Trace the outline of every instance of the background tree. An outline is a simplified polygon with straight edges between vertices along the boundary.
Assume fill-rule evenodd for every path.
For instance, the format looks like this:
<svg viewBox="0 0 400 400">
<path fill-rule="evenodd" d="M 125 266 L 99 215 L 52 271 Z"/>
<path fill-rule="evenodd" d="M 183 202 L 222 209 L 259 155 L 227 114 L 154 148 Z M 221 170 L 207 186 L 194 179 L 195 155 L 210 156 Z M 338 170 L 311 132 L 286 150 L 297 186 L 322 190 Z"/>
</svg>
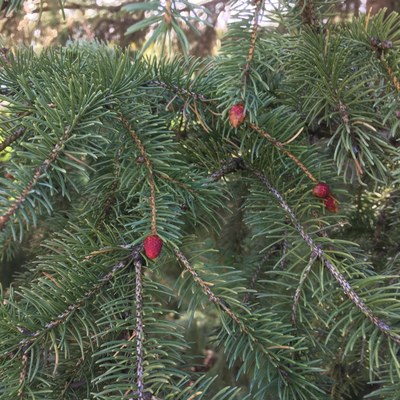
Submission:
<svg viewBox="0 0 400 400">
<path fill-rule="evenodd" d="M 32 45 L 36 48 L 46 47 L 50 45 L 64 45 L 70 40 L 84 39 L 89 40 L 97 39 L 103 41 L 133 50 L 140 49 L 144 44 L 146 35 L 151 31 L 151 26 L 147 29 L 143 28 L 132 33 L 126 33 L 128 29 L 137 23 L 147 19 L 152 11 L 145 7 L 143 9 L 137 8 L 138 2 L 117 0 L 111 1 L 78 0 L 64 2 L 62 11 L 58 1 L 44 3 L 39 0 L 22 2 L 6 2 L 9 6 L 4 10 L 0 19 L 0 31 L 6 45 L 21 43 L 25 45 Z M 217 28 L 217 21 L 226 4 L 225 0 L 207 2 L 207 14 L 202 11 L 206 8 L 197 7 L 197 14 L 200 14 L 201 21 L 193 21 L 192 28 L 185 25 L 182 28 L 191 44 L 190 53 L 199 56 L 210 55 L 216 45 L 218 33 Z M 179 7 L 179 13 L 194 16 L 194 12 L 190 12 L 187 4 L 181 3 Z M 133 3 L 135 8 L 128 9 Z"/>
<path fill-rule="evenodd" d="M 236 11 L 217 57 L 195 59 L 187 55 L 158 59 L 146 58 L 100 44 L 81 42 L 36 53 L 28 49 L 2 49 L 0 77 L 2 153 L 0 210 L 1 256 L 10 260 L 24 248 L 26 268 L 0 296 L 0 398 L 71 399 L 397 399 L 400 393 L 398 354 L 400 338 L 398 195 L 399 166 L 398 123 L 400 18 L 398 13 L 366 15 L 335 25 L 331 1 L 282 2 L 274 9 L 258 0 L 244 7 L 235 1 L 228 5 Z M 150 8 L 154 18 L 142 24 L 156 32 L 153 42 L 166 43 L 173 32 L 184 50 L 183 26 L 199 20 L 185 19 L 176 3 L 133 5 L 129 10 Z M 22 3 L 17 1 L 8 3 L 6 12 Z M 265 24 L 273 20 L 279 28 Z"/>
</svg>

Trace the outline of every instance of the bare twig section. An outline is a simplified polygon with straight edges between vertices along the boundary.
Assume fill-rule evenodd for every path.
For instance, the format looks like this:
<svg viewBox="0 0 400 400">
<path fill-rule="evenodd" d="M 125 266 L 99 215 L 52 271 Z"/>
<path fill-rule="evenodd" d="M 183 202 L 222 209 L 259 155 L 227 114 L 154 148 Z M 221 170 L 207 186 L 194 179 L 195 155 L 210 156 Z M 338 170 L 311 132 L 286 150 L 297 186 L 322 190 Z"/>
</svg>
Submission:
<svg viewBox="0 0 400 400">
<path fill-rule="evenodd" d="M 19 208 L 21 204 L 25 201 L 30 192 L 33 188 L 38 182 L 42 174 L 46 173 L 50 166 L 57 158 L 60 153 L 63 149 L 66 141 L 71 134 L 71 130 L 68 127 L 60 139 L 54 146 L 47 158 L 40 166 L 36 168 L 33 178 L 31 180 L 24 189 L 20 195 L 9 208 L 0 218 L 0 231 L 5 229 L 7 223 Z"/>
<path fill-rule="evenodd" d="M 239 157 L 236 157 L 229 160 L 218 170 L 211 174 L 209 178 L 211 182 L 216 182 L 220 180 L 220 179 L 228 174 L 232 173 L 244 168 L 244 166 L 243 159 Z"/>
<path fill-rule="evenodd" d="M 309 179 L 315 183 L 319 182 L 318 181 L 314 176 L 302 162 L 288 150 L 284 148 L 284 144 L 272 137 L 271 135 L 255 124 L 250 124 L 249 127 L 265 138 L 276 147 L 294 161 L 303 171 Z"/>
<path fill-rule="evenodd" d="M 5 150 L 6 147 L 13 143 L 25 133 L 26 129 L 25 127 L 19 127 L 14 133 L 9 136 L 3 141 L 0 144 L 0 152 Z"/>
<path fill-rule="evenodd" d="M 142 270 L 142 261 L 141 257 L 137 257 L 134 261 L 135 270 L 136 278 L 135 299 L 136 309 L 136 368 L 137 400 L 144 400 L 144 371 L 143 366 L 144 360 L 143 343 L 144 339 L 143 322 L 143 293 Z"/>
<path fill-rule="evenodd" d="M 150 196 L 151 216 L 152 214 L 151 223 L 151 231 L 152 235 L 157 235 L 156 221 L 157 217 L 156 202 L 156 188 L 154 176 L 153 166 L 143 145 L 133 128 L 125 116 L 119 113 L 119 118 L 125 127 L 129 132 L 137 147 L 138 148 L 148 170 L 149 176 Z"/>
<path fill-rule="evenodd" d="M 194 280 L 202 289 L 204 293 L 208 296 L 209 300 L 220 307 L 235 323 L 239 325 L 242 331 L 249 333 L 247 329 L 237 315 L 226 305 L 225 301 L 221 299 L 213 293 L 209 286 L 198 274 L 191 265 L 187 258 L 183 254 L 179 249 L 175 249 L 175 254 L 177 258 L 183 266 L 192 276 Z"/>
<path fill-rule="evenodd" d="M 27 373 L 28 360 L 29 360 L 26 348 L 23 348 L 22 353 L 22 365 L 21 372 L 20 372 L 18 384 L 19 384 L 18 397 L 20 398 L 24 398 L 25 396 L 23 389 L 23 388 Z"/>
<path fill-rule="evenodd" d="M 297 323 L 297 309 L 303 285 L 309 274 L 316 259 L 317 259 L 317 255 L 313 252 L 310 257 L 309 261 L 301 276 L 298 287 L 297 288 L 295 294 L 293 298 L 292 313 L 291 317 L 292 323 L 295 326 Z"/>
<path fill-rule="evenodd" d="M 348 110 L 346 105 L 340 101 L 339 102 L 338 109 L 342 120 L 345 125 L 348 126 L 350 121 Z"/>
<path fill-rule="evenodd" d="M 253 173 L 258 177 L 261 182 L 273 195 L 278 201 L 280 205 L 288 215 L 293 225 L 303 239 L 309 246 L 313 254 L 320 259 L 342 288 L 345 294 L 362 313 L 380 330 L 392 340 L 398 344 L 400 344 L 400 337 L 391 330 L 391 327 L 375 315 L 371 310 L 353 289 L 346 279 L 329 260 L 323 250 L 319 247 L 305 230 L 290 207 L 285 201 L 282 196 L 270 183 L 266 176 L 258 170 L 253 170 Z"/>
</svg>

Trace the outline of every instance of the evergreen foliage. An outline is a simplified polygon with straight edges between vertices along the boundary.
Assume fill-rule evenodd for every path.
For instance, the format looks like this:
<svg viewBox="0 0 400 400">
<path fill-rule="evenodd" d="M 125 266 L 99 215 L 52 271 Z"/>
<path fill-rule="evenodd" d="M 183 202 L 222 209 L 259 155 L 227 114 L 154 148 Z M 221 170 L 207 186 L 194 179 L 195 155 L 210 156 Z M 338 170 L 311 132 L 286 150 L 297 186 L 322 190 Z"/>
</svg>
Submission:
<svg viewBox="0 0 400 400">
<path fill-rule="evenodd" d="M 241 2 L 231 1 L 231 9 L 238 9 L 217 57 L 201 60 L 183 56 L 158 60 L 135 55 L 97 43 L 75 43 L 65 48 L 47 49 L 38 54 L 28 49 L 3 50 L 0 65 L 2 161 L 0 207 L 1 259 L 11 260 L 24 250 L 29 261 L 10 287 L 2 289 L 0 307 L 0 399 L 143 399 L 183 400 L 400 399 L 399 326 L 400 298 L 398 234 L 400 158 L 397 144 L 399 127 L 400 15 L 366 15 L 338 25 L 331 16 L 330 1 L 283 2 L 272 12 L 263 1 L 258 0 L 244 8 Z M 163 7 L 153 2 L 127 7 L 157 11 L 155 20 L 166 34 L 177 27 L 171 22 L 180 12 L 168 0 Z M 143 254 L 143 240 L 150 235 L 158 235 L 165 244 L 159 257 L 151 261 Z M 317 182 L 329 183 L 331 206 L 311 193 Z M 232 105 L 244 106 L 245 120 L 234 129 L 230 123 Z M 279 29 L 262 25 L 264 20 L 279 21 Z M 21 6 L 20 1 L 9 1 L 8 8 Z"/>
</svg>

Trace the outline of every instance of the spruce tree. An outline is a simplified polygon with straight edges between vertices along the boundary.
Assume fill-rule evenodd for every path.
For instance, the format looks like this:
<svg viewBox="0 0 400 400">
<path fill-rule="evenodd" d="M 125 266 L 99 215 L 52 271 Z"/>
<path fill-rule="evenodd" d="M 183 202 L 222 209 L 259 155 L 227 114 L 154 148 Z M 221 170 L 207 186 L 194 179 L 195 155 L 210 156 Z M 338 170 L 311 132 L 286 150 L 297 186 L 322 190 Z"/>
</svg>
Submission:
<svg viewBox="0 0 400 400">
<path fill-rule="evenodd" d="M 0 399 L 80 399 L 245 400 L 400 399 L 400 373 L 399 198 L 400 160 L 397 142 L 400 119 L 399 93 L 400 15 L 383 11 L 336 23 L 330 1 L 281 1 L 274 10 L 261 0 L 244 4 L 233 0 L 229 5 L 235 12 L 217 57 L 198 59 L 164 52 L 162 57 L 145 57 L 145 53 L 133 54 L 98 43 L 74 43 L 64 48 L 48 48 L 38 54 L 27 48 L 2 49 L 0 65 L 2 159 L 0 208 L 1 258 L 10 261 L 23 251 L 27 260 L 24 270 L 0 294 Z M 179 5 L 167 0 L 126 7 L 155 12 L 141 25 L 155 27 L 153 42 L 164 43 L 173 32 L 184 49 L 189 50 L 181 26 L 183 15 Z M 6 11 L 22 6 L 21 0 L 9 0 Z"/>
</svg>

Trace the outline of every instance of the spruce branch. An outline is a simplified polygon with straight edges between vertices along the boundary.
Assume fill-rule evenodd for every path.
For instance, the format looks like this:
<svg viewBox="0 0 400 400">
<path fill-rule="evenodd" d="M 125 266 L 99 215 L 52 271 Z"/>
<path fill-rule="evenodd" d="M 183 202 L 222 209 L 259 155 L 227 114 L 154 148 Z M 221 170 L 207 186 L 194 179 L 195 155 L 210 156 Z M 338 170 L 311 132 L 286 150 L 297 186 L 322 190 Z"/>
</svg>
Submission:
<svg viewBox="0 0 400 400">
<path fill-rule="evenodd" d="M 98 283 L 94 285 L 86 292 L 82 298 L 71 304 L 60 314 L 42 327 L 33 332 L 21 326 L 17 326 L 18 331 L 23 334 L 29 337 L 20 340 L 17 346 L 19 348 L 24 352 L 41 337 L 48 332 L 54 329 L 67 321 L 72 314 L 77 311 L 89 300 L 95 295 L 106 285 L 113 279 L 118 272 L 126 267 L 132 260 L 135 262 L 141 258 L 142 245 L 136 245 L 131 251 L 129 256 L 126 260 L 119 262 L 113 266 L 112 270 L 98 279 Z M 14 354 L 14 349 L 1 354 L 0 355 L 0 359 Z M 91 254 L 83 259 L 88 259 L 92 257 Z"/>
<path fill-rule="evenodd" d="M 0 152 L 2 151 L 11 144 L 13 143 L 25 133 L 26 129 L 25 127 L 20 127 L 12 134 L 5 139 L 0 143 Z"/>
<path fill-rule="evenodd" d="M 20 195 L 2 216 L 0 216 L 0 231 L 4 230 L 9 220 L 14 215 L 21 205 L 26 199 L 31 191 L 34 187 L 39 181 L 41 176 L 46 173 L 50 166 L 57 158 L 64 147 L 65 143 L 70 136 L 73 131 L 68 127 L 58 142 L 54 146 L 52 150 L 49 154 L 46 160 L 38 167 L 36 169 L 32 179 L 24 189 Z"/>
<path fill-rule="evenodd" d="M 127 129 L 135 143 L 143 159 L 148 170 L 149 176 L 150 196 L 151 216 L 152 214 L 151 223 L 151 231 L 152 235 L 157 235 L 156 219 L 157 221 L 156 196 L 156 188 L 154 176 L 153 166 L 145 149 L 140 139 L 131 125 L 125 116 L 120 113 L 118 115 L 120 120 L 126 129 Z"/>
<path fill-rule="evenodd" d="M 268 132 L 265 131 L 254 123 L 250 123 L 252 124 L 249 124 L 250 128 L 257 132 L 259 135 L 265 138 L 276 147 L 285 154 L 297 164 L 303 171 L 309 179 L 315 183 L 319 182 L 318 181 L 315 177 L 308 169 L 297 157 L 284 147 L 284 144 L 279 141 L 271 136 Z"/>
<path fill-rule="evenodd" d="M 144 400 L 144 372 L 143 367 L 144 359 L 143 340 L 144 342 L 143 321 L 143 293 L 142 270 L 142 263 L 143 261 L 141 257 L 136 257 L 134 261 L 136 281 L 135 293 L 136 315 L 136 376 L 137 390 L 138 400 Z M 129 399 L 133 400 L 133 398 Z"/>
<path fill-rule="evenodd" d="M 258 170 L 252 169 L 253 173 L 278 201 L 283 210 L 288 214 L 293 225 L 303 239 L 308 245 L 313 253 L 319 258 L 341 287 L 344 293 L 363 314 L 383 333 L 392 340 L 398 344 L 400 344 L 400 337 L 392 331 L 391 327 L 372 312 L 372 311 L 352 288 L 348 281 L 346 279 L 329 260 L 326 256 L 322 248 L 317 245 L 301 224 L 293 211 L 285 201 L 282 196 L 271 184 L 266 176 Z"/>
</svg>

